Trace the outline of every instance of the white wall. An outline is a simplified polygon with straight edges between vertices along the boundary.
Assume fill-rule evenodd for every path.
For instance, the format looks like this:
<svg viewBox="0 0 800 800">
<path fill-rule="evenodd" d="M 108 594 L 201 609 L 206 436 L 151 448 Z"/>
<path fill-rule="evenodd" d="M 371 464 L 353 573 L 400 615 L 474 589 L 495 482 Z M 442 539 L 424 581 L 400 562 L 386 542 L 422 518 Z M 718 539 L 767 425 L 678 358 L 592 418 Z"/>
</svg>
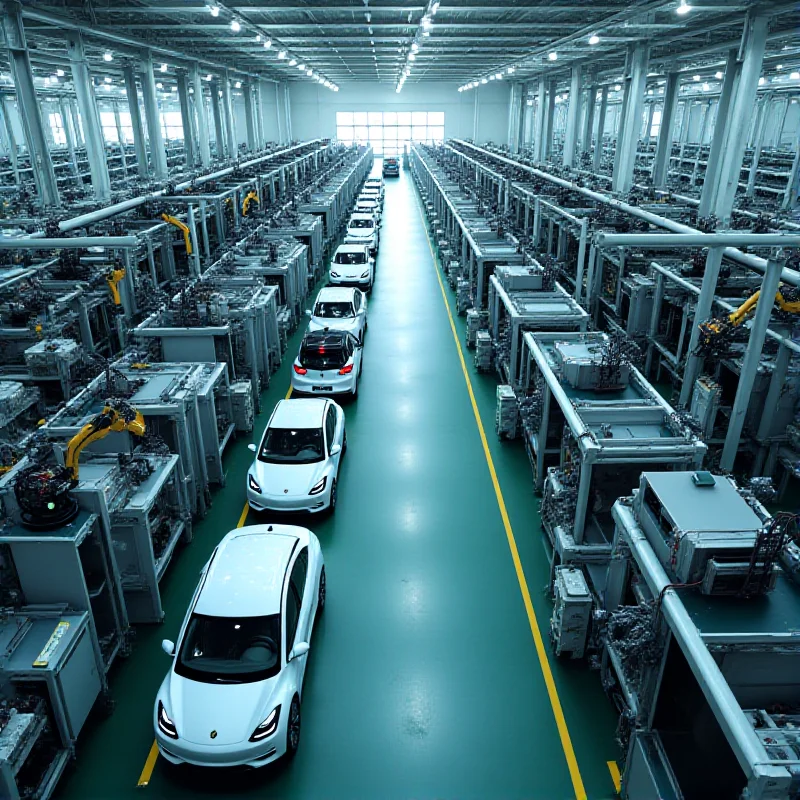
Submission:
<svg viewBox="0 0 800 800">
<path fill-rule="evenodd" d="M 493 141 L 503 144 L 507 138 L 509 85 L 503 82 L 482 86 L 477 90 L 459 93 L 456 84 L 434 82 L 415 84 L 406 84 L 399 95 L 390 84 L 355 83 L 341 84 L 339 92 L 333 92 L 319 85 L 308 82 L 292 82 L 290 86 L 290 95 L 293 137 L 298 140 L 320 137 L 336 138 L 336 111 L 443 111 L 445 115 L 445 137 L 450 138 L 472 138 L 474 134 L 475 102 L 479 102 L 477 142 Z"/>
</svg>

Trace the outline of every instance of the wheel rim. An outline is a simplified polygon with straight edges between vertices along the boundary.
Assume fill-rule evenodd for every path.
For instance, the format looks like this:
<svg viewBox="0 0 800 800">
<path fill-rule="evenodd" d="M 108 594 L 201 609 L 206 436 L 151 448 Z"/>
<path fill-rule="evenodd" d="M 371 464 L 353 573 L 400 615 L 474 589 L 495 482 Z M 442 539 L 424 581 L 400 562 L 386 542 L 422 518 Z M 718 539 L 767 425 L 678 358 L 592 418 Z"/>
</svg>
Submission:
<svg viewBox="0 0 800 800">
<path fill-rule="evenodd" d="M 325 572 L 323 568 L 320 578 L 318 601 L 318 608 L 322 608 L 324 606 L 326 599 L 326 576 Z"/>
<path fill-rule="evenodd" d="M 299 744 L 301 722 L 299 705 L 295 699 L 292 704 L 290 711 L 289 728 L 289 740 L 291 749 L 296 750 Z"/>
</svg>

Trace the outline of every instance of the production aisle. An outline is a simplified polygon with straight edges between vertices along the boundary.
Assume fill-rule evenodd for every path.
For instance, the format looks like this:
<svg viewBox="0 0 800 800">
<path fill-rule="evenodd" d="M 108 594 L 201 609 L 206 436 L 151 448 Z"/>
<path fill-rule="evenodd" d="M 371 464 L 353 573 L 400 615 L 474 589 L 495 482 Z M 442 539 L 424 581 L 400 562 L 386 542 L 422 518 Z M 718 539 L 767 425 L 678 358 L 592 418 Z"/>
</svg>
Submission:
<svg viewBox="0 0 800 800">
<path fill-rule="evenodd" d="M 154 695 L 169 665 L 159 640 L 175 637 L 203 564 L 220 537 L 238 523 L 244 503 L 244 476 L 250 457 L 245 439 L 237 442 L 227 462 L 229 478 L 206 519 L 196 526 L 195 541 L 178 555 L 164 588 L 165 625 L 140 629 L 133 654 L 112 676 L 116 708 L 111 718 L 94 720 L 82 737 L 76 770 L 63 781 L 58 797 L 79 800 L 106 798 L 274 797 L 281 798 L 573 798 L 585 792 L 590 798 L 613 797 L 614 789 L 607 762 L 615 756 L 613 715 L 593 673 L 555 662 L 551 666 L 565 720 L 560 732 L 537 652 L 521 587 L 525 579 L 540 626 L 544 632 L 551 612 L 543 590 L 547 575 L 527 460 L 521 447 L 498 444 L 493 429 L 495 380 L 469 372 L 521 560 L 520 570 L 515 565 L 412 182 L 405 172 L 398 181 L 388 181 L 376 285 L 370 301 L 364 370 L 357 402 L 346 404 L 349 451 L 343 464 L 336 518 L 295 520 L 312 528 L 320 537 L 328 566 L 328 604 L 313 638 L 304 696 L 302 741 L 295 762 L 254 771 L 219 771 L 172 767 L 161 758 L 146 763 L 153 739 L 151 714 Z M 297 334 L 267 394 L 261 429 L 275 402 L 286 393 Z M 462 342 L 461 320 L 455 321 Z"/>
</svg>

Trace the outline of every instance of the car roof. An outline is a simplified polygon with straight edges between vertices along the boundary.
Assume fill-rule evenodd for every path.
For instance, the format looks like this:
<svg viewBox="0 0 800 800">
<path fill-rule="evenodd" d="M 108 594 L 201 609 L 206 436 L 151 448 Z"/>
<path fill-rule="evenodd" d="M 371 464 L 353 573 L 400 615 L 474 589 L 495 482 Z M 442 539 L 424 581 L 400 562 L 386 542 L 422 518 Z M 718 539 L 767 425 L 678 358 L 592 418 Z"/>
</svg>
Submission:
<svg viewBox="0 0 800 800">
<path fill-rule="evenodd" d="M 348 253 L 359 252 L 363 252 L 367 246 L 364 244 L 344 244 L 339 246 L 334 254 L 341 252 Z M 361 215 L 364 216 L 369 216 L 370 219 L 372 215 Z"/>
<path fill-rule="evenodd" d="M 308 541 L 308 532 L 304 529 L 286 525 L 257 525 L 237 529 L 224 537 L 213 557 L 194 610 L 198 614 L 224 617 L 269 615 L 280 613 L 282 589 L 287 568 L 294 550 L 302 540 Z"/>
<path fill-rule="evenodd" d="M 366 182 L 378 182 L 378 183 L 382 182 L 382 177 L 379 175 L 371 175 L 366 178 Z"/>
<path fill-rule="evenodd" d="M 289 398 L 278 402 L 269 423 L 269 427 L 298 429 L 309 428 L 318 428 L 322 426 L 325 411 L 328 401 L 323 398 Z"/>
<path fill-rule="evenodd" d="M 331 286 L 322 288 L 318 294 L 315 302 L 352 302 L 357 290 L 355 287 L 335 287 Z M 363 247 L 357 247 L 356 250 L 361 251 Z"/>
<path fill-rule="evenodd" d="M 315 347 L 325 346 L 341 346 L 344 341 L 349 335 L 346 331 L 334 329 L 311 331 L 306 333 L 303 340 L 303 345 Z"/>
<path fill-rule="evenodd" d="M 363 213 L 353 213 L 350 219 L 352 221 L 361 219 L 373 221 L 375 220 L 371 214 Z"/>
<path fill-rule="evenodd" d="M 362 195 L 358 197 L 356 203 L 358 204 L 362 203 L 367 204 L 373 204 L 377 205 L 379 201 L 377 196 L 373 194 L 366 195 Z"/>
</svg>

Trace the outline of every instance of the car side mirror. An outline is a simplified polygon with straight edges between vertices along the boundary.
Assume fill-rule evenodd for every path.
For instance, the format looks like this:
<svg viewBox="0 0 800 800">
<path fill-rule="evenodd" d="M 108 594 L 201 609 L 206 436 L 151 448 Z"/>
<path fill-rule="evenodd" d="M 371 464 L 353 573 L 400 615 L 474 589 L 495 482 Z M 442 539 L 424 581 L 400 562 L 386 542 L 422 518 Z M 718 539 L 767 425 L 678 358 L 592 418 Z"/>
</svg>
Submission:
<svg viewBox="0 0 800 800">
<path fill-rule="evenodd" d="M 330 451 L 330 455 L 333 456 L 337 455 L 341 450 L 341 446 L 339 444 L 335 444 L 331 446 Z"/>
<path fill-rule="evenodd" d="M 291 651 L 287 659 L 287 663 L 291 662 L 291 661 L 308 653 L 310 646 L 307 642 L 300 642 L 295 645 Z"/>
<path fill-rule="evenodd" d="M 175 644 L 170 640 L 164 639 L 161 643 L 162 650 L 170 657 L 174 657 L 175 653 Z"/>
<path fill-rule="evenodd" d="M 249 443 L 248 445 L 248 449 L 253 452 L 256 452 L 256 445 L 253 443 Z"/>
<path fill-rule="evenodd" d="M 306 316 L 310 317 L 312 316 L 312 312 L 310 309 L 306 309 L 304 313 L 305 313 Z"/>
</svg>

